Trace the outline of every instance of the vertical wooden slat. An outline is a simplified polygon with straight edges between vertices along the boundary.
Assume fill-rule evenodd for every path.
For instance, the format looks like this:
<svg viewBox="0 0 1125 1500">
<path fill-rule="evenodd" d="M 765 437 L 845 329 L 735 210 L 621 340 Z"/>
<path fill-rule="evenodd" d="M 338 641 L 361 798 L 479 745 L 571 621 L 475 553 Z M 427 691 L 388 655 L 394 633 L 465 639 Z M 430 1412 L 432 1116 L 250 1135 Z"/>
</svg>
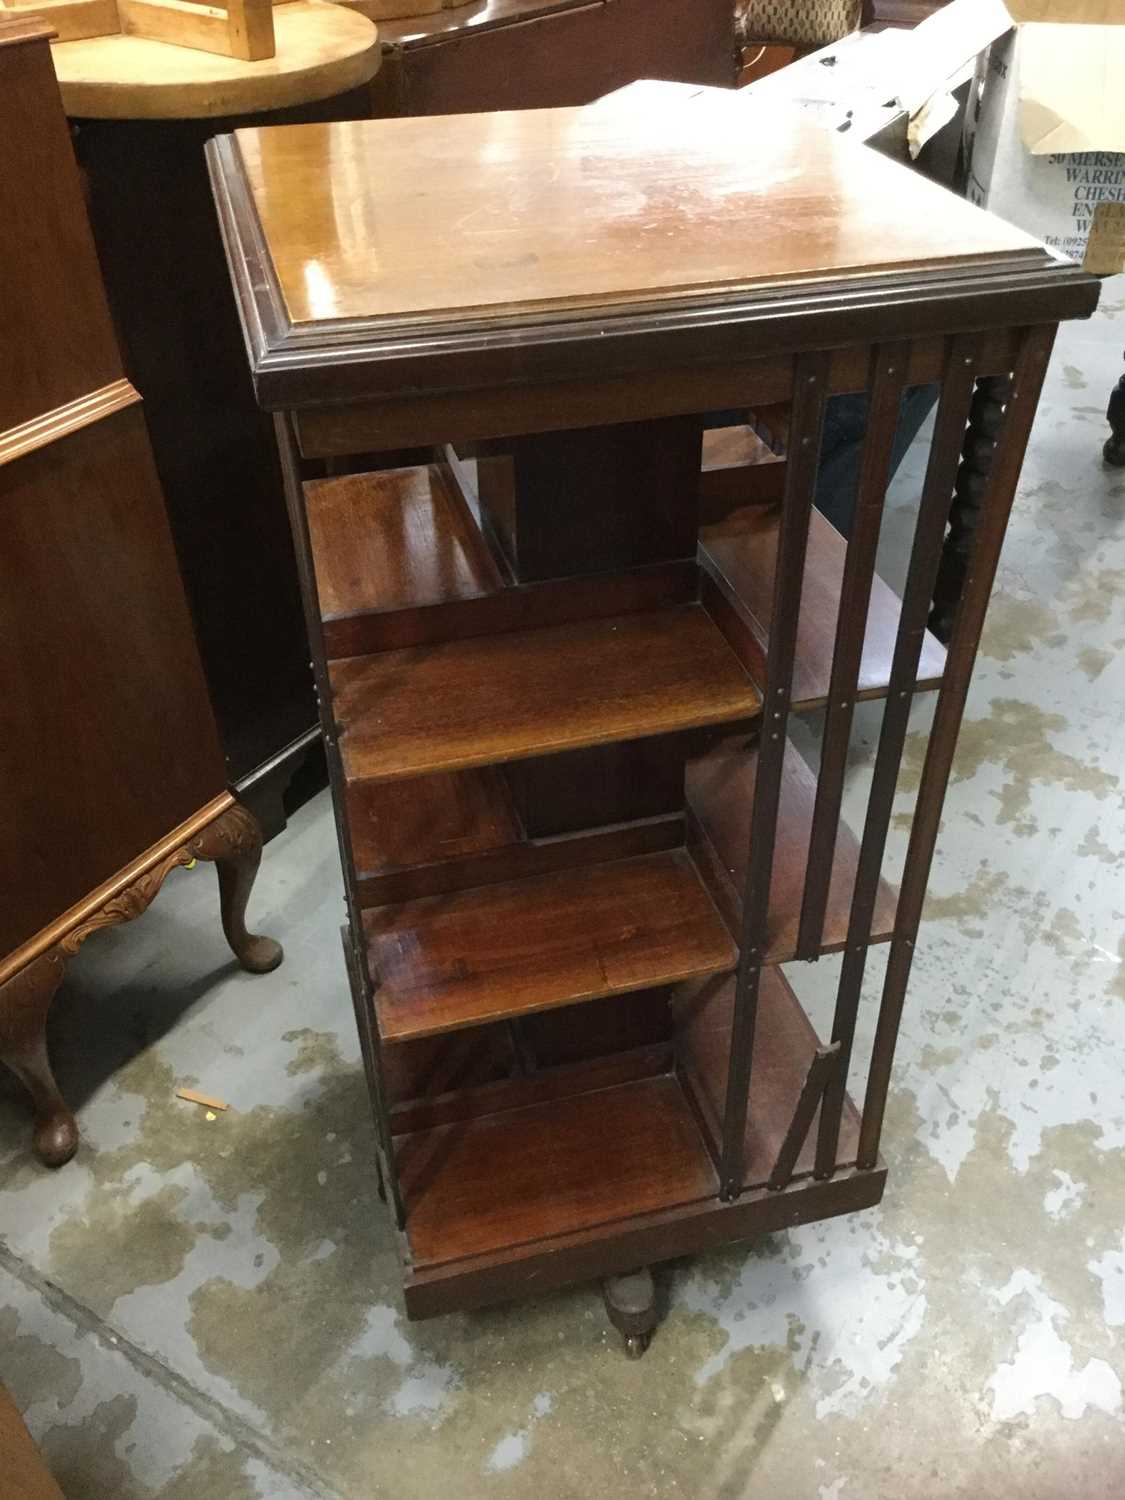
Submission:
<svg viewBox="0 0 1125 1500">
<path fill-rule="evenodd" d="M 362 932 L 356 884 L 355 864 L 345 812 L 345 780 L 339 754 L 315 575 L 296 446 L 286 415 L 276 414 L 274 421 L 311 652 L 320 716 L 333 792 L 332 800 L 342 864 L 348 924 L 346 939 L 353 998 L 372 1105 L 383 1184 L 388 1188 L 398 1228 L 405 1226 L 406 1218 L 395 1161 L 380 1044 L 366 956 L 356 936 Z"/>
<path fill-rule="evenodd" d="M 948 514 L 976 379 L 979 338 L 969 335 L 951 339 L 928 467 L 911 552 L 882 725 L 861 843 L 831 1038 L 841 1043 L 841 1063 L 826 1091 L 818 1133 L 816 1176 L 830 1176 L 836 1165 L 840 1125 L 873 914 L 930 601 L 939 563 Z"/>
<path fill-rule="evenodd" d="M 731 1042 L 730 1062 L 724 1115 L 721 1190 L 724 1199 L 737 1196 L 742 1184 L 745 1136 L 761 965 L 765 949 L 777 816 L 810 517 L 819 462 L 830 360 L 829 353 L 821 352 L 799 356 L 795 367 L 788 468 L 781 520 L 771 620 L 765 696 L 763 706 Z"/>
<path fill-rule="evenodd" d="M 947 656 L 947 662 L 918 794 L 881 1004 L 863 1112 L 858 1158 L 860 1168 L 873 1168 L 877 1158 L 896 1041 L 944 800 L 976 654 L 1006 530 L 1056 331 L 1054 325 L 1028 328 L 1021 341 L 1011 393 Z"/>
<path fill-rule="evenodd" d="M 890 479 L 892 458 L 908 364 L 910 346 L 901 343 L 879 347 L 875 354 L 862 463 L 854 521 L 847 548 L 838 610 L 832 666 L 797 945 L 797 957 L 805 960 L 819 956 L 843 795 L 846 764 L 886 491 Z"/>
<path fill-rule="evenodd" d="M 817 1049 L 806 1076 L 793 1117 L 767 1184 L 770 1190 L 778 1191 L 785 1188 L 791 1181 L 798 1157 L 812 1123 L 813 1117 L 839 1059 L 840 1043 L 835 1043 L 829 1047 Z"/>
</svg>

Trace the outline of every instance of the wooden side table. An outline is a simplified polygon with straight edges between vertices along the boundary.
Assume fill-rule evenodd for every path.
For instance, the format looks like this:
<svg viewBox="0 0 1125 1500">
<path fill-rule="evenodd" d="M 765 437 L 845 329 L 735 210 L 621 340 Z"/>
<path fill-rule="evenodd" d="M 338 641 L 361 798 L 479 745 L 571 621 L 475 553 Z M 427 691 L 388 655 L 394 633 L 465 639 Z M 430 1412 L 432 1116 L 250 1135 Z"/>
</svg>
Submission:
<svg viewBox="0 0 1125 1500">
<path fill-rule="evenodd" d="M 298 0 L 274 8 L 278 55 L 258 64 L 120 35 L 54 45 L 52 49 L 66 111 L 76 123 L 76 148 L 85 176 L 90 216 L 128 377 L 143 396 L 155 457 L 226 760 L 226 777 L 272 833 L 285 823 L 282 798 L 289 780 L 319 739 L 307 644 L 272 432 L 256 408 L 246 372 L 203 160 L 204 142 L 217 132 L 266 119 L 280 123 L 361 116 L 369 112 L 368 82 L 381 64 L 375 27 L 363 17 L 321 0 Z"/>
<path fill-rule="evenodd" d="M 5 258 L 0 284 L 0 636 L 0 864 L 5 876 L 0 911 L 0 1057 L 28 1087 L 35 1105 L 35 1146 L 43 1162 L 58 1166 L 74 1153 L 79 1133 L 51 1072 L 43 1033 L 48 1011 L 68 960 L 91 933 L 143 913 L 171 869 L 197 858 L 217 863 L 224 931 L 241 965 L 262 973 L 282 960 L 278 943 L 246 932 L 245 911 L 263 843 L 260 826 L 230 792 L 137 391 L 123 375 L 48 46 L 51 28 L 39 18 L 0 19 L 0 208 Z"/>
<path fill-rule="evenodd" d="M 377 1129 L 374 1167 L 400 1235 L 407 1314 L 423 1318 L 601 1276 L 611 1319 L 637 1354 L 656 1322 L 651 1263 L 877 1203 L 887 1174 L 879 1152 L 891 1067 L 953 752 L 1000 548 L 1058 319 L 1092 312 L 1099 285 L 1024 235 L 873 152 L 798 121 L 745 150 L 744 112 L 721 100 L 703 113 L 568 109 L 240 132 L 207 148 L 258 397 L 276 416 L 331 770 L 349 916 L 344 945 Z M 964 433 L 980 383 L 1010 376 L 965 592 L 947 653 L 924 629 Z M 902 392 L 930 382 L 942 391 L 903 598 L 876 583 L 875 560 Z M 752 507 L 727 480 L 728 444 L 711 441 L 701 484 L 702 413 L 789 404 L 789 453 L 779 505 Z M 812 507 L 827 400 L 856 391 L 870 401 L 856 524 L 846 545 Z M 913 699 L 940 689 L 899 890 L 881 875 Z M 870 697 L 886 704 L 863 828 L 852 831 L 841 812 L 855 704 Z M 868 1075 L 852 1103 L 848 1085 L 867 958 L 878 942 L 891 945 Z M 813 1029 L 783 968 L 831 952 L 844 953 L 831 1027 Z M 824 709 L 818 771 L 789 739 L 790 716 Z M 429 462 L 378 471 L 371 454 L 419 449 Z M 434 237 L 434 215 L 461 232 Z"/>
</svg>

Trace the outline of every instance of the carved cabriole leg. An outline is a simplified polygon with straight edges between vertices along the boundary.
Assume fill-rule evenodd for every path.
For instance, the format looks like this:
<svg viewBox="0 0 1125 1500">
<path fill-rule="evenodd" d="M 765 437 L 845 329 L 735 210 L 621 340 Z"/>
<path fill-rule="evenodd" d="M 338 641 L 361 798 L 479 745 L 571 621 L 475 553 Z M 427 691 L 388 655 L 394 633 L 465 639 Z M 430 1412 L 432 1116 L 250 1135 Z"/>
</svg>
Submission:
<svg viewBox="0 0 1125 1500">
<path fill-rule="evenodd" d="M 647 1348 L 651 1334 L 657 1322 L 655 1289 L 651 1271 L 645 1267 L 629 1274 L 607 1278 L 603 1283 L 603 1295 L 607 1313 L 611 1321 L 624 1338 L 627 1357 L 634 1359 L 641 1357 Z"/>
<path fill-rule="evenodd" d="M 1111 395 L 1107 415 L 1112 431 L 1112 436 L 1107 441 L 1103 450 L 1106 462 L 1115 467 L 1125 467 L 1125 376 L 1123 376 Z"/>
<path fill-rule="evenodd" d="M 944 644 L 950 639 L 990 473 L 1005 406 L 1012 389 L 1011 379 L 1005 375 L 981 379 L 974 396 L 950 516 L 950 528 L 946 539 L 936 582 L 929 628 Z"/>
<path fill-rule="evenodd" d="M 60 1167 L 75 1154 L 79 1138 L 76 1121 L 64 1102 L 51 1069 L 46 1047 L 45 1026 L 49 1009 L 65 971 L 65 953 L 56 944 L 0 985 L 0 1058 L 23 1083 L 31 1095 L 35 1113 L 34 1146 L 39 1157 L 47 1166 Z"/>
<path fill-rule="evenodd" d="M 236 802 L 184 844 L 176 848 L 69 931 L 55 945 L 15 973 L 0 989 L 0 1057 L 24 1083 L 32 1096 L 36 1112 L 35 1149 L 46 1165 L 60 1166 L 73 1156 L 78 1140 L 77 1125 L 58 1092 L 47 1058 L 44 1029 L 48 1009 L 60 982 L 66 961 L 94 931 L 133 920 L 148 908 L 171 870 L 199 859 L 217 864 L 223 931 L 240 964 L 252 973 L 265 973 L 277 967 L 283 958 L 282 946 L 271 938 L 248 933 L 245 923 L 246 907 L 261 858 L 262 831 L 254 815 Z"/>
<path fill-rule="evenodd" d="M 282 962 L 282 946 L 272 938 L 248 933 L 245 923 L 246 907 L 261 858 L 262 831 L 257 819 L 244 807 L 236 803 L 194 837 L 188 846 L 191 857 L 213 861 L 217 868 L 223 929 L 231 948 L 243 968 L 254 973 L 270 972 Z"/>
</svg>

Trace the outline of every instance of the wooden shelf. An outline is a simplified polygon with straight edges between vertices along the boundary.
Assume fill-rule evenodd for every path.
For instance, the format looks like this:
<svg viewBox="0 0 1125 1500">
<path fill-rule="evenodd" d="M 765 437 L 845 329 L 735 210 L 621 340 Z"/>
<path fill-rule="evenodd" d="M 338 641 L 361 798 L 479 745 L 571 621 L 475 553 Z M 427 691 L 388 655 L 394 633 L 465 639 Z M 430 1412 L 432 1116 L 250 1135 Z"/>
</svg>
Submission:
<svg viewBox="0 0 1125 1500">
<path fill-rule="evenodd" d="M 768 646 L 778 542 L 779 510 L 752 506 L 736 511 L 725 520 L 701 529 L 699 562 L 715 580 L 725 597 L 737 608 L 764 657 Z M 799 621 L 792 692 L 792 704 L 799 711 L 823 706 L 828 695 L 846 550 L 845 540 L 815 508 L 812 513 Z M 857 694 L 860 699 L 879 698 L 887 692 L 901 608 L 897 595 L 876 575 L 872 587 Z M 919 664 L 916 686 L 927 690 L 939 687 L 945 664 L 945 648 L 927 631 Z"/>
<path fill-rule="evenodd" d="M 581 868 L 368 910 L 363 920 L 380 1034 L 388 1041 L 405 1041 L 612 995 L 646 989 L 729 969 L 737 960 L 737 949 L 685 850 Z"/>
<path fill-rule="evenodd" d="M 765 969 L 760 982 L 745 1143 L 744 1187 L 764 1185 L 774 1167 L 819 1039 L 780 968 Z M 735 986 L 733 976 L 687 987 L 677 1002 L 681 1064 L 701 1114 L 718 1151 L 726 1093 Z M 842 1167 L 854 1163 L 858 1146 L 859 1116 L 849 1097 L 845 1099 L 837 1160 Z M 808 1175 L 813 1169 L 818 1116 L 814 1121 L 796 1163 L 795 1176 Z"/>
<path fill-rule="evenodd" d="M 503 762 L 711 724 L 745 720 L 759 713 L 760 697 L 734 653 L 702 607 L 687 606 L 380 653 L 331 663 L 330 671 L 343 765 L 348 780 L 387 780 Z"/>
<path fill-rule="evenodd" d="M 396 1142 L 396 1158 L 407 1211 L 407 1233 L 415 1267 L 425 1267 L 504 1251 L 714 1196 L 718 1185 L 709 1156 L 684 1093 L 675 1077 L 659 1076 L 402 1136 Z"/>
<path fill-rule="evenodd" d="M 745 888 L 757 757 L 740 739 L 727 739 L 707 754 L 689 763 L 686 778 L 687 801 L 700 843 L 696 851 L 698 865 L 707 874 L 713 895 L 736 932 L 740 921 L 742 893 Z M 767 962 L 774 964 L 791 960 L 795 955 L 817 778 L 798 751 L 790 743 L 785 756 L 774 857 L 767 941 Z M 835 848 L 821 953 L 837 952 L 845 943 L 859 849 L 852 831 L 841 820 Z M 897 900 L 895 889 L 881 880 L 869 941 L 884 942 L 892 936 Z"/>
<path fill-rule="evenodd" d="M 321 614 L 326 621 L 366 611 L 419 607 L 456 599 L 474 598 L 502 587 L 498 570 L 469 510 L 438 467 L 433 466 L 343 476 L 305 483 L 304 494 Z"/>
</svg>

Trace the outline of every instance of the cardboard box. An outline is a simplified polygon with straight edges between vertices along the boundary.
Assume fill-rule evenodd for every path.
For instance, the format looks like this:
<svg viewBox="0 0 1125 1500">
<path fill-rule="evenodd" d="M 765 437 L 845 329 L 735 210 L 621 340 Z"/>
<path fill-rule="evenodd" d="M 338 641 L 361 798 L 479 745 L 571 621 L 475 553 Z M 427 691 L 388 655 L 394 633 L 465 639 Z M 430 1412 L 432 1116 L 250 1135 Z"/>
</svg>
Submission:
<svg viewBox="0 0 1125 1500">
<path fill-rule="evenodd" d="M 1125 271 L 1125 0 L 1004 0 L 1012 26 L 981 58 L 968 113 L 966 138 L 970 199 L 1044 240 L 1053 249 L 1102 275 Z"/>
</svg>

